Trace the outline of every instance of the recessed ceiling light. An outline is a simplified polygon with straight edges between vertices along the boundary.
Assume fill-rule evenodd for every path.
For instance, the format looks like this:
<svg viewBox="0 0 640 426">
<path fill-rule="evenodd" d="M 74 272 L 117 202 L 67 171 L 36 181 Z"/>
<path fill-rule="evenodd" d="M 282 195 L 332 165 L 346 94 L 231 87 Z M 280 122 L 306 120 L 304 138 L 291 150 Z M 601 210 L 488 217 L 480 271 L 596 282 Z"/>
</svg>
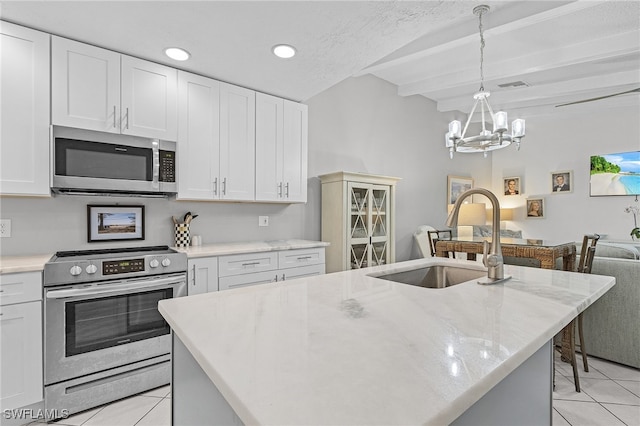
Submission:
<svg viewBox="0 0 640 426">
<path fill-rule="evenodd" d="M 165 54 L 172 59 L 179 61 L 184 61 L 190 58 L 190 54 L 186 50 L 179 48 L 175 47 L 171 47 L 166 49 L 165 50 Z"/>
<path fill-rule="evenodd" d="M 284 44 L 281 44 L 274 46 L 272 50 L 275 55 L 281 58 L 289 58 L 293 57 L 296 53 L 296 49 L 293 47 L 289 45 Z"/>
</svg>

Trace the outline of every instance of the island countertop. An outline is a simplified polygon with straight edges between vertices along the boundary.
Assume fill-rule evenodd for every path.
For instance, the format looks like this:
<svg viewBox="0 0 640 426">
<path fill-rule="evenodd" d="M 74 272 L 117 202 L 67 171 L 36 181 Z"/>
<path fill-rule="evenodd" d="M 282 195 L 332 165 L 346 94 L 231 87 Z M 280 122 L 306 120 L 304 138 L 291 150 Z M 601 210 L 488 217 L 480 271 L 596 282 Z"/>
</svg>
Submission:
<svg viewBox="0 0 640 426">
<path fill-rule="evenodd" d="M 413 269 L 420 266 L 455 264 L 470 265 L 468 261 L 430 258 L 256 286 L 160 301 L 159 310 L 212 382 L 245 424 L 447 424 L 452 422 L 546 343 L 576 316 L 614 285 L 615 279 L 610 277 L 505 265 L 505 273 L 514 277 L 505 283 L 487 286 L 478 285 L 474 280 L 443 289 L 426 289 L 374 278 L 368 274 Z"/>
</svg>

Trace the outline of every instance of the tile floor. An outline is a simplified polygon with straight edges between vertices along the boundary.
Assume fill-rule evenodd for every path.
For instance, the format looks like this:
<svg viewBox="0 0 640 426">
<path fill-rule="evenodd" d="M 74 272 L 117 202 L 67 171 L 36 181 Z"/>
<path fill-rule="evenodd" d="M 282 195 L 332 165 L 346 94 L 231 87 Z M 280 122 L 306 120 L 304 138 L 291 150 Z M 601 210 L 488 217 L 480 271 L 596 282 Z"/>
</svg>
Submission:
<svg viewBox="0 0 640 426">
<path fill-rule="evenodd" d="M 553 394 L 553 426 L 587 426 L 591 425 L 604 426 L 640 426 L 640 370 L 627 367 L 595 358 L 589 358 L 590 371 L 586 373 L 579 367 L 582 392 L 575 392 L 572 370 L 570 365 L 559 360 L 560 355 L 556 354 L 556 388 Z M 171 395 L 169 385 L 71 416 L 51 424 L 59 426 L 170 426 Z"/>
</svg>

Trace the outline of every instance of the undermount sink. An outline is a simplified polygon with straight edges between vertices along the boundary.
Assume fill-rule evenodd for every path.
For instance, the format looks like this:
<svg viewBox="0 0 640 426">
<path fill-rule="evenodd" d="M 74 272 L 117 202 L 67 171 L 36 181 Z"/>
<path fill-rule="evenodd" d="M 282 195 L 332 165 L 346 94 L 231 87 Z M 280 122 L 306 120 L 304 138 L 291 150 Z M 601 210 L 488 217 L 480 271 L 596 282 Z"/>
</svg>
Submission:
<svg viewBox="0 0 640 426">
<path fill-rule="evenodd" d="M 465 282 L 478 279 L 486 276 L 487 272 L 482 270 L 450 266 L 437 265 L 433 265 L 410 270 L 381 274 L 371 274 L 370 276 L 381 279 L 427 288 L 444 288 Z"/>
</svg>

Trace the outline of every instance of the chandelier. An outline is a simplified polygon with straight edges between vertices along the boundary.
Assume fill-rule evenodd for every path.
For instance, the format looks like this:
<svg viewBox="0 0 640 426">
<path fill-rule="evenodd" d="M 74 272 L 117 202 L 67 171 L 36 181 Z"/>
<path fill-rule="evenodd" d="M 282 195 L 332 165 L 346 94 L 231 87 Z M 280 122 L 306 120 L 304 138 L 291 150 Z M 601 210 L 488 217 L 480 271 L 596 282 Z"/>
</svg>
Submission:
<svg viewBox="0 0 640 426">
<path fill-rule="evenodd" d="M 512 122 L 512 134 L 508 133 L 508 126 L 507 113 L 503 111 L 494 112 L 488 102 L 489 92 L 485 90 L 483 85 L 484 81 L 483 64 L 484 57 L 483 53 L 485 44 L 482 21 L 483 14 L 488 12 L 490 8 L 486 5 L 479 5 L 473 9 L 473 13 L 479 17 L 480 46 L 480 75 L 481 79 L 479 91 L 473 95 L 475 101 L 463 129 L 460 121 L 454 120 L 449 123 L 449 131 L 446 135 L 446 146 L 449 150 L 451 159 L 454 152 L 471 153 L 482 152 L 486 158 L 487 152 L 507 147 L 514 141 L 519 151 L 520 141 L 525 135 L 525 119 L 517 119 Z M 477 136 L 467 136 L 467 131 L 473 115 L 479 105 L 480 107 L 482 130 Z M 493 124 L 493 131 L 487 130 L 487 115 L 489 115 Z"/>
</svg>

